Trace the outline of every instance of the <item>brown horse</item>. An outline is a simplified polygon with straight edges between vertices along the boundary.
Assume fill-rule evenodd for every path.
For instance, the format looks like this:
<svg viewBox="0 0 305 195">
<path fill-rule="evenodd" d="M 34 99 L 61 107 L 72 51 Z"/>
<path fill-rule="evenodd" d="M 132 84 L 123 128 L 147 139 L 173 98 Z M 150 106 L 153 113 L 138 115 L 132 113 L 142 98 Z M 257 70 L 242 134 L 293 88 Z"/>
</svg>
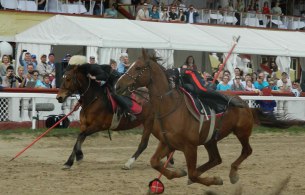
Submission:
<svg viewBox="0 0 305 195">
<path fill-rule="evenodd" d="M 143 124 L 144 128 L 142 138 L 137 150 L 132 157 L 128 160 L 123 168 L 130 169 L 132 164 L 146 148 L 148 143 L 151 132 L 153 119 L 150 106 L 152 106 L 148 102 L 143 105 L 143 111 L 137 117 L 137 119 L 131 122 L 129 118 L 130 117 L 122 116 L 119 124 L 115 127 L 111 127 L 113 118 L 117 116 L 113 112 L 111 104 L 107 96 L 107 87 L 111 87 L 116 80 L 112 80 L 111 75 L 105 85 L 101 86 L 96 82 L 87 77 L 88 74 L 94 74 L 94 69 L 101 68 L 110 76 L 111 67 L 108 65 L 100 65 L 84 64 L 82 65 L 69 65 L 64 75 L 63 76 L 62 83 L 56 98 L 62 104 L 67 98 L 73 94 L 80 94 L 80 100 L 82 108 L 80 112 L 80 131 L 72 152 L 66 163 L 64 164 L 64 168 L 69 169 L 73 165 L 75 158 L 77 162 L 83 159 L 83 153 L 81 149 L 82 144 L 87 136 L 97 132 L 110 129 L 115 131 L 118 130 L 128 130 Z"/>
<path fill-rule="evenodd" d="M 135 88 L 143 86 L 149 87 L 150 99 L 155 114 L 154 119 L 154 127 L 152 133 L 160 141 L 156 150 L 150 161 L 152 167 L 170 179 L 176 178 L 184 176 L 188 173 L 189 181 L 208 185 L 222 185 L 224 181 L 219 177 L 200 177 L 201 174 L 222 162 L 217 146 L 217 142 L 233 132 L 241 143 L 242 149 L 240 156 L 231 164 L 231 168 L 229 176 L 231 183 L 235 183 L 239 180 L 238 173 L 238 167 L 252 152 L 249 140 L 254 123 L 265 125 L 285 128 L 294 124 L 304 124 L 304 121 L 281 121 L 267 115 L 262 112 L 258 109 L 250 109 L 247 105 L 245 108 L 231 107 L 230 105 L 221 118 L 216 118 L 216 122 L 215 126 L 217 130 L 211 139 L 207 139 L 209 132 L 211 120 L 204 121 L 201 129 L 199 130 L 200 124 L 190 112 L 184 100 L 183 93 L 177 88 L 171 88 L 163 68 L 157 62 L 147 55 L 143 48 L 143 56 L 136 61 L 118 81 L 115 86 L 116 92 L 119 94 L 126 95 Z M 188 172 L 177 170 L 172 171 L 164 167 L 160 160 L 174 150 L 179 150 L 183 152 L 185 156 Z M 197 150 L 199 145 L 204 145 L 209 155 L 209 161 L 202 165 L 196 168 L 197 160 Z"/>
</svg>

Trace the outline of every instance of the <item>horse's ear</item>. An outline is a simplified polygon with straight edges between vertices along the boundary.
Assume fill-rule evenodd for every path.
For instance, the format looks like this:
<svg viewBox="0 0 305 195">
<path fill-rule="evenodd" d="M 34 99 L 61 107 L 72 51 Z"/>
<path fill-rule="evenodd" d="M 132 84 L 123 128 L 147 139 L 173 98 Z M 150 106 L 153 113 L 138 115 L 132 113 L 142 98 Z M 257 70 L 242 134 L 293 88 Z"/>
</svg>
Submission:
<svg viewBox="0 0 305 195">
<path fill-rule="evenodd" d="M 142 54 L 144 61 L 148 60 L 149 59 L 146 49 L 142 48 Z"/>
</svg>

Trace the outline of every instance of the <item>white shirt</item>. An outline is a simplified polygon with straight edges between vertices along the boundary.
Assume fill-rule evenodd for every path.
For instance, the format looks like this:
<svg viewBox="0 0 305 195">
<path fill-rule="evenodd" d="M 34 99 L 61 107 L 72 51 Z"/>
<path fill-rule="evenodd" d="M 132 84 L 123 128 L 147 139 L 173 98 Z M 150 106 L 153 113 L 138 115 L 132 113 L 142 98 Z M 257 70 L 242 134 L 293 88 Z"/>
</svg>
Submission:
<svg viewBox="0 0 305 195">
<path fill-rule="evenodd" d="M 189 12 L 189 23 L 194 23 L 193 18 L 194 18 L 193 15 L 194 12 Z"/>
</svg>

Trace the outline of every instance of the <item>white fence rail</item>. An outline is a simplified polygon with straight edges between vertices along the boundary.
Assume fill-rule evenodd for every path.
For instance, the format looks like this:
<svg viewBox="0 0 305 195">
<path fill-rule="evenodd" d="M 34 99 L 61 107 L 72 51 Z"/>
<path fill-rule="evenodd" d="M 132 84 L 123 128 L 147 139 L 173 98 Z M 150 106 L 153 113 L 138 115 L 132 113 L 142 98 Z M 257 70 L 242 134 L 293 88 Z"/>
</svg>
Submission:
<svg viewBox="0 0 305 195">
<path fill-rule="evenodd" d="M 44 117 L 51 115 L 65 114 L 69 113 L 76 102 L 77 98 L 75 97 L 69 98 L 65 103 L 61 104 L 56 100 L 56 94 L 34 93 L 0 93 L 0 126 L 2 121 L 14 121 L 18 122 L 25 121 L 32 121 L 32 129 L 36 129 L 36 125 L 37 115 L 41 120 Z M 255 101 L 258 100 L 275 100 L 277 103 L 276 112 L 284 116 L 285 116 L 302 120 L 305 120 L 305 97 L 297 97 L 275 96 L 239 96 L 248 103 L 250 107 L 258 107 Z M 36 109 L 36 105 L 43 103 L 54 104 L 54 111 L 40 111 Z M 79 120 L 79 110 L 68 117 L 71 121 Z"/>
</svg>

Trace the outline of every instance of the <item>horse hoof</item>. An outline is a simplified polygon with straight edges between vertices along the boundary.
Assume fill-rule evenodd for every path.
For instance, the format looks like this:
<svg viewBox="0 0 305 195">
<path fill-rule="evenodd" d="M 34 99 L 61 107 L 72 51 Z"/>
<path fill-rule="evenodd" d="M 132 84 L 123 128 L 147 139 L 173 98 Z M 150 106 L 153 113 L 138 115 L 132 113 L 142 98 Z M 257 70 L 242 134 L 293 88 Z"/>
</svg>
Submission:
<svg viewBox="0 0 305 195">
<path fill-rule="evenodd" d="M 126 166 L 126 163 L 122 168 L 122 170 L 131 170 L 131 167 L 129 166 L 130 167 Z"/>
<path fill-rule="evenodd" d="M 219 177 L 214 177 L 215 183 L 215 185 L 223 185 L 223 180 Z"/>
<path fill-rule="evenodd" d="M 238 182 L 239 178 L 238 174 L 233 175 L 235 176 L 230 176 L 230 180 L 231 184 L 234 184 Z"/>
<path fill-rule="evenodd" d="M 71 166 L 67 165 L 63 165 L 62 170 L 70 170 L 71 168 Z"/>
<path fill-rule="evenodd" d="M 135 158 L 133 157 L 129 159 L 122 168 L 124 170 L 130 170 L 131 169 L 131 165 L 135 162 Z"/>
</svg>

